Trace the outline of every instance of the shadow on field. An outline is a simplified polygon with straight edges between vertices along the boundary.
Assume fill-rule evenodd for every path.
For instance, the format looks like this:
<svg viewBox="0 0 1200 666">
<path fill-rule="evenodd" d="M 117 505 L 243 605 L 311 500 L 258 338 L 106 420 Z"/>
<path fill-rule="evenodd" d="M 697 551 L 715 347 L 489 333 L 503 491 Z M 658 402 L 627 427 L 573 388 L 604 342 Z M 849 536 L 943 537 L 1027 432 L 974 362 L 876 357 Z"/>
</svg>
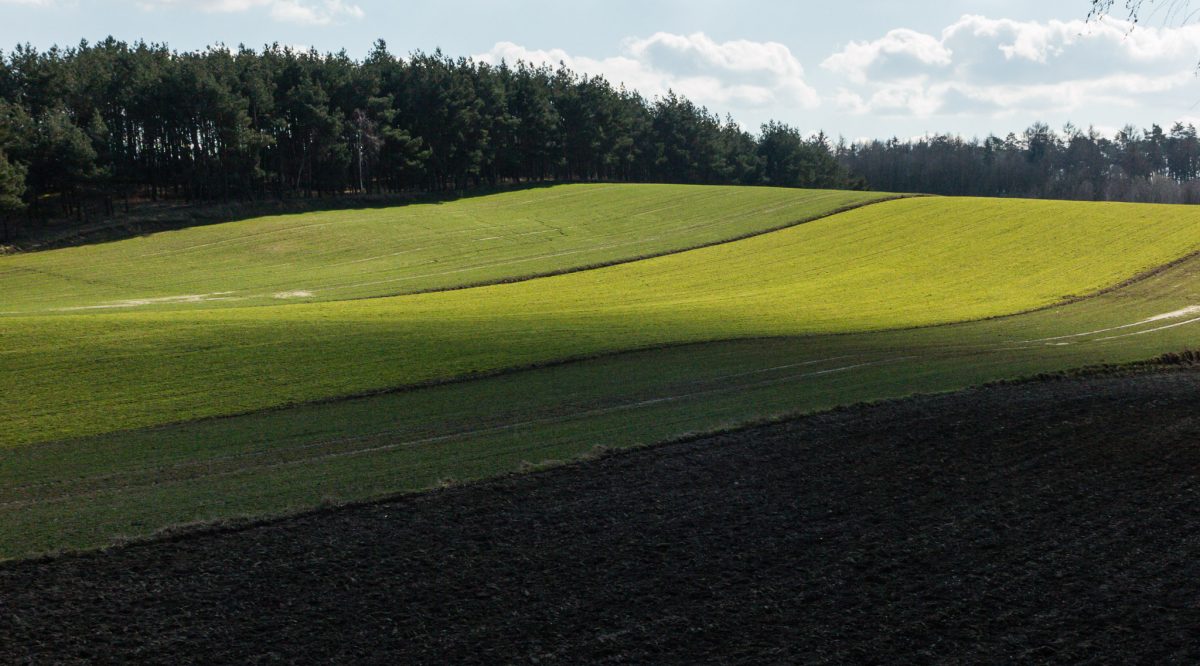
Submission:
<svg viewBox="0 0 1200 666">
<path fill-rule="evenodd" d="M 1200 656 L 1200 446 L 1200 370 L 1183 368 L 1014 383 L 851 408 L 612 456 L 556 469 L 253 526 L 191 534 L 89 554 L 0 565 L 0 655 L 5 661 L 95 659 L 169 661 L 181 654 L 202 662 L 264 660 L 512 663 L 814 662 L 1128 660 L 1195 662 Z"/>
<path fill-rule="evenodd" d="M 82 223 L 73 219 L 55 220 L 34 224 L 27 222 L 14 228 L 15 235 L 10 242 L 12 251 L 25 253 L 119 241 L 160 232 L 251 219 L 265 216 L 343 210 L 381 209 L 416 204 L 438 204 L 502 193 L 548 188 L 569 183 L 568 181 L 527 183 L 438 193 L 411 193 L 368 195 L 329 195 L 305 198 L 296 197 L 224 202 L 143 202 L 132 205 L 128 211 Z"/>
</svg>

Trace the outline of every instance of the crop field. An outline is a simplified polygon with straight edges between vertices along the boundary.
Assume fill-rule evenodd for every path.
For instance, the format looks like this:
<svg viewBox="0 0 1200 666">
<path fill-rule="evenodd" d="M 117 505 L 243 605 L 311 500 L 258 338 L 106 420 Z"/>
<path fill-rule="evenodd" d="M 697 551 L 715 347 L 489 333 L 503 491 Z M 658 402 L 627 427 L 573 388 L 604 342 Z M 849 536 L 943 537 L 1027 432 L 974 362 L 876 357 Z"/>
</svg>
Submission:
<svg viewBox="0 0 1200 666">
<path fill-rule="evenodd" d="M 342 228 L 317 214 L 220 225 L 103 245 L 0 259 L 0 306 L 1 316 L 0 558 L 102 544 L 181 523 L 286 512 L 328 501 L 356 500 L 496 474 L 586 454 L 596 447 L 627 447 L 787 414 L 1095 364 L 1130 362 L 1193 346 L 1200 315 L 1200 216 L 1188 207 L 932 197 L 897 199 L 790 190 L 649 186 L 568 186 L 486 197 L 409 213 L 415 232 L 391 228 L 387 211 L 366 211 Z M 382 258 L 435 239 L 442 223 L 466 239 L 490 224 L 505 242 L 492 249 L 447 245 L 422 258 L 461 272 L 430 275 L 429 266 Z M 258 294 L 290 286 L 330 302 L 167 300 L 171 292 Z M 709 247 L 528 281 L 431 293 L 408 293 L 558 272 L 705 245 Z M 657 199 L 675 212 L 657 211 L 657 245 L 622 247 L 643 234 L 629 219 L 654 208 Z M 194 263 L 140 265 L 136 254 L 204 245 Z M 530 245 L 518 235 L 544 223 L 575 229 L 556 247 Z M 78 276 L 117 263 L 121 279 L 93 287 L 73 287 Z M 293 259 L 255 263 L 270 244 L 290 245 L 292 227 L 299 229 Z M 360 270 L 392 282 L 338 292 Z M 368 237 L 353 248 L 308 226 L 329 223 L 340 234 Z M 13 295 L 41 284 L 48 296 Z"/>
<path fill-rule="evenodd" d="M 206 530 L 95 553 L 8 563 L 0 568 L 0 660 L 8 663 L 98 661 L 175 662 L 179 653 L 203 663 L 374 661 L 382 653 L 399 663 L 908 663 L 1008 663 L 1018 654 L 1037 662 L 1197 663 L 1195 579 L 1200 575 L 1200 515 L 1194 508 L 1200 489 L 1200 421 L 1195 418 L 1200 368 L 1175 366 L 1025 381 L 847 408 L 629 452 L 576 464 L 357 506 L 323 510 L 240 529 Z"/>
<path fill-rule="evenodd" d="M 504 281 L 663 254 L 779 228 L 893 196 L 879 193 L 734 187 L 571 185 L 518 191 L 435 204 L 274 216 L 217 225 L 187 228 L 114 243 L 0 257 L 0 313 L 82 312 L 256 305 L 366 298 Z"/>
<path fill-rule="evenodd" d="M 1200 248 L 1195 225 L 1187 208 L 924 198 L 886 202 L 754 238 L 627 264 L 513 284 L 397 297 L 271 307 L 199 308 L 161 312 L 116 312 L 6 317 L 5 366 L 10 382 L 3 400 L 13 408 L 0 422 L 0 439 L 20 444 L 241 412 L 645 347 L 746 337 L 803 336 L 903 328 L 990 317 L 1040 307 L 1103 288 Z"/>
</svg>

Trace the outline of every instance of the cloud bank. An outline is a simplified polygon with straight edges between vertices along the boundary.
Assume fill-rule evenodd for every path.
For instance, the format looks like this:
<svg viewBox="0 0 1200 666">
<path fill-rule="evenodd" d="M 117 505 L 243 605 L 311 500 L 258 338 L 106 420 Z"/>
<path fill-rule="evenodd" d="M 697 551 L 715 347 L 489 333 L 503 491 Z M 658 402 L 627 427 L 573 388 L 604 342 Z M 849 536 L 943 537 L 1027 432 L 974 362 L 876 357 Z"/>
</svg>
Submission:
<svg viewBox="0 0 1200 666">
<path fill-rule="evenodd" d="M 1195 70 L 1200 58 L 1200 25 L 1165 27 L 1134 26 L 1121 20 L 1026 22 L 965 15 L 936 36 L 898 28 L 873 41 L 854 41 L 821 62 L 821 67 L 838 78 L 841 86 L 829 96 L 839 110 L 859 114 L 908 115 L 919 117 L 950 115 L 1070 114 L 1099 106 L 1132 108 L 1152 105 L 1164 96 L 1195 85 Z"/>
<path fill-rule="evenodd" d="M 489 51 L 475 56 L 476 60 L 493 64 L 523 62 L 556 66 L 561 63 L 578 73 L 604 77 L 615 85 L 623 84 L 648 96 L 661 96 L 672 90 L 698 103 L 713 107 L 762 108 L 780 106 L 812 108 L 820 103 L 818 93 L 805 81 L 803 67 L 787 47 L 779 43 L 742 40 L 716 42 L 702 32 L 686 35 L 658 32 L 647 38 L 634 38 L 626 41 L 619 55 L 601 58 L 574 56 L 561 49 L 536 50 L 510 42 L 499 42 Z"/>
<path fill-rule="evenodd" d="M 211 13 L 229 13 L 244 12 L 254 9 L 265 9 L 271 18 L 280 21 L 311 25 L 325 25 L 346 18 L 361 19 L 365 14 L 358 5 L 349 3 L 344 0 L 324 0 L 318 1 L 294 0 L 144 0 L 140 3 L 144 8 L 151 9 L 166 7 L 184 7 Z"/>
</svg>

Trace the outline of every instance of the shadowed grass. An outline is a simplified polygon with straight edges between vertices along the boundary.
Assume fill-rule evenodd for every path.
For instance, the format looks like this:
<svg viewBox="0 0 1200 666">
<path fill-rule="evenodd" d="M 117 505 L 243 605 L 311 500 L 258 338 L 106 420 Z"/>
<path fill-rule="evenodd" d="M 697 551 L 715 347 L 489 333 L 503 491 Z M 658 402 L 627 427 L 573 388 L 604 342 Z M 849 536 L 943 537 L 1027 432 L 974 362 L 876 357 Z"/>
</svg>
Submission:
<svg viewBox="0 0 1200 666">
<path fill-rule="evenodd" d="M 683 250 L 775 229 L 895 195 L 877 193 L 767 188 L 706 187 L 671 185 L 570 185 L 524 190 L 446 202 L 375 209 L 344 210 L 273 216 L 158 233 L 123 241 L 0 258 L 0 314 L 271 305 L 292 301 L 326 301 L 420 292 L 562 272 Z"/>
<path fill-rule="evenodd" d="M 720 339 L 877 331 L 984 318 L 1036 308 L 1095 291 L 1194 251 L 1200 244 L 1200 220 L 1189 207 L 984 199 L 919 198 L 885 202 L 750 239 L 623 265 L 506 285 L 381 299 L 282 306 L 4 318 L 3 400 L 10 408 L 0 419 L 0 441 L 13 445 L 245 411 L 634 348 Z"/>
<path fill-rule="evenodd" d="M 329 501 L 350 501 L 440 485 L 445 479 L 471 480 L 586 455 L 596 447 L 625 448 L 762 419 L 914 393 L 952 390 L 986 382 L 1105 363 L 1125 363 L 1195 346 L 1199 313 L 1162 317 L 1200 303 L 1200 259 L 1193 259 L 1138 283 L 1070 305 L 1012 317 L 932 328 L 852 334 L 717 342 L 631 353 L 424 389 L 38 445 L 0 450 L 0 557 L 15 557 L 62 548 L 93 547 L 123 536 L 145 535 L 172 524 L 294 511 Z"/>
</svg>

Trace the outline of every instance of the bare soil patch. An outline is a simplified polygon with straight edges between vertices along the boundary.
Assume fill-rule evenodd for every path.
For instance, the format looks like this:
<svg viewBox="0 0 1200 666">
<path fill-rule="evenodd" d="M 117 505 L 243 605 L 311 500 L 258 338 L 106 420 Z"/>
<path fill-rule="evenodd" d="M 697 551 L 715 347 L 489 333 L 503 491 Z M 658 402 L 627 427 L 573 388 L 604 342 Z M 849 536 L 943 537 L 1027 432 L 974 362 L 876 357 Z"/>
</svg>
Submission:
<svg viewBox="0 0 1200 666">
<path fill-rule="evenodd" d="M 406 663 L 695 663 L 962 661 L 1098 661 L 1197 662 L 1200 651 L 1200 371 L 1186 369 L 1013 384 L 847 409 L 489 482 L 242 528 L 196 533 L 97 553 L 0 565 L 0 661 L 252 662 L 277 660 Z"/>
</svg>

